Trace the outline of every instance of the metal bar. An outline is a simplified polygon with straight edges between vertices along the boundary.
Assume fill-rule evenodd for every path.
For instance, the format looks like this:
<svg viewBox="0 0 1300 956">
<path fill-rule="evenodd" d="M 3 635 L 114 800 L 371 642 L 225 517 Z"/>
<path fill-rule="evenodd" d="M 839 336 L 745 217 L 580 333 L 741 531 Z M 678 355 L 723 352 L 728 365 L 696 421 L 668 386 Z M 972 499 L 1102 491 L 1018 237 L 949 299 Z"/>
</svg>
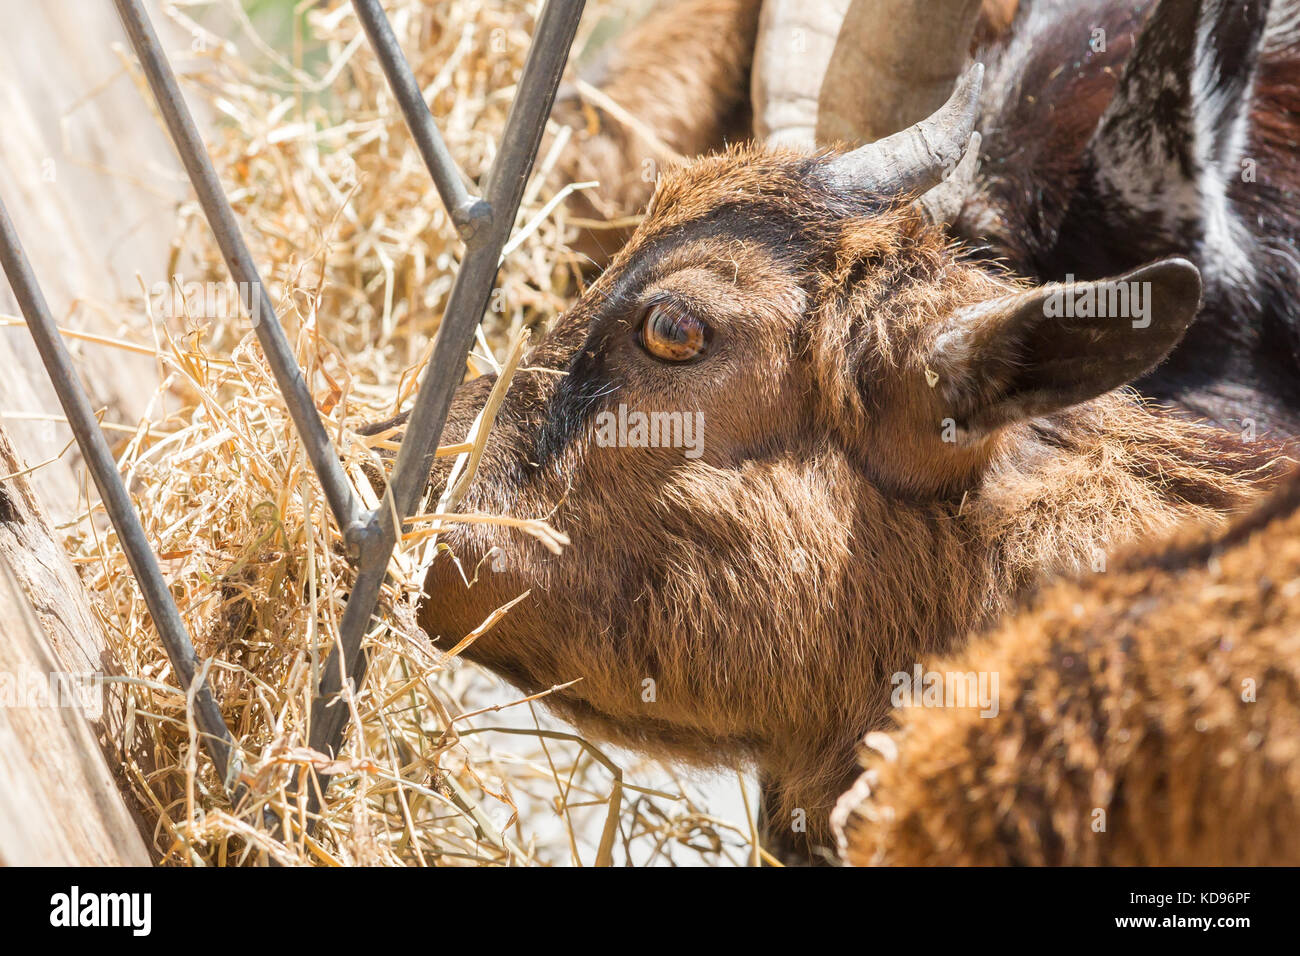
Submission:
<svg viewBox="0 0 1300 956">
<path fill-rule="evenodd" d="M 113 0 L 154 97 L 228 267 L 238 284 L 240 295 L 310 461 L 352 556 L 357 555 L 366 517 L 321 420 L 302 371 L 272 305 L 203 142 L 153 28 L 139 0 Z"/>
<path fill-rule="evenodd" d="M 77 442 L 169 658 L 184 689 L 193 695 L 195 720 L 221 778 L 237 804 L 244 790 L 236 783 L 241 766 L 240 754 L 205 681 L 193 688 L 197 667 L 196 653 L 117 468 L 110 449 L 86 395 L 6 209 L 0 201 L 0 260 Z"/>
<path fill-rule="evenodd" d="M 463 240 L 469 242 L 486 223 L 491 211 L 482 200 L 470 194 L 433 118 L 379 0 L 352 0 L 353 7 L 378 57 L 390 87 L 403 113 L 407 125 L 445 206 Z"/>
<path fill-rule="evenodd" d="M 397 535 L 392 513 L 411 516 L 423 496 L 454 391 L 463 378 L 464 363 L 490 295 L 503 246 L 509 236 L 583 9 L 584 0 L 548 0 L 539 18 L 485 193 L 491 216 L 467 243 L 467 252 L 454 281 L 442 325 L 410 417 L 389 486 L 362 545 L 360 569 L 341 622 L 340 647 L 329 657 L 312 710 L 310 743 L 319 753 L 336 754 L 350 710 L 339 698 L 345 676 L 359 686 L 366 667 L 360 644 L 375 608 Z M 329 778 L 321 777 L 320 787 L 323 792 Z"/>
</svg>

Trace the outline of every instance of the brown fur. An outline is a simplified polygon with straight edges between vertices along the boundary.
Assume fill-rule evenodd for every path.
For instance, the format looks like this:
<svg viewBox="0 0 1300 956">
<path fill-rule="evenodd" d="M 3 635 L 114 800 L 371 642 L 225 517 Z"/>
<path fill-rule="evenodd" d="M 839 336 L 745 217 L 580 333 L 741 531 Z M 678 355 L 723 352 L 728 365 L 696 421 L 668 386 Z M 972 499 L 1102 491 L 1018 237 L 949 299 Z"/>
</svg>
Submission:
<svg viewBox="0 0 1300 956">
<path fill-rule="evenodd" d="M 1224 531 L 1185 530 L 1166 545 L 1135 550 L 1105 573 L 1089 574 L 1046 590 L 1027 610 L 956 656 L 926 664 L 935 671 L 998 673 L 1002 711 L 986 720 L 975 709 L 900 709 L 896 758 L 868 759 L 869 772 L 844 799 L 837 814 L 849 863 L 934 864 L 1270 865 L 1300 863 L 1300 478 L 1297 472 L 1271 499 Z"/>
<path fill-rule="evenodd" d="M 559 557 L 506 528 L 460 524 L 444 538 L 459 562 L 443 553 L 429 571 L 421 624 L 447 647 L 525 589 L 532 593 L 465 653 L 530 692 L 582 678 L 547 701 L 587 732 L 670 758 L 704 764 L 753 762 L 773 785 L 777 822 L 805 810 L 812 843 L 826 843 L 828 810 L 852 778 L 856 741 L 889 718 L 890 674 L 954 646 L 1045 576 L 1086 566 L 1095 553 L 1190 522 L 1216 522 L 1249 499 L 1271 449 L 1236 446 L 1221 432 L 1154 412 L 1125 391 L 950 443 L 939 436 L 953 382 L 932 389 L 926 378 L 939 340 L 966 307 L 1017 292 L 1020 286 L 987 266 L 965 261 L 908 207 L 831 192 L 817 176 L 821 160 L 752 148 L 704 158 L 665 177 L 642 226 L 617 259 L 530 355 L 509 391 L 462 510 L 545 518 L 573 539 Z M 701 458 L 686 458 L 680 448 L 599 447 L 591 415 L 623 402 L 631 409 L 699 411 L 707 422 Z M 669 294 L 714 324 L 718 338 L 708 358 L 670 367 L 648 357 L 636 343 L 636 321 L 644 302 Z M 458 390 L 446 439 L 460 439 L 486 396 L 488 378 Z"/>
</svg>

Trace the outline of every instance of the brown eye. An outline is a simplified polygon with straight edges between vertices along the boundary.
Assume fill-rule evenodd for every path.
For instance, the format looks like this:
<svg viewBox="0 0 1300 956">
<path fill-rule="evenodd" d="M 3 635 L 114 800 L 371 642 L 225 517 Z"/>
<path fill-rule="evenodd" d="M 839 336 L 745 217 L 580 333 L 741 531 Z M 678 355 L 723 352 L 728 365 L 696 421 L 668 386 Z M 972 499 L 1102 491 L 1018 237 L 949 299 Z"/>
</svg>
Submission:
<svg viewBox="0 0 1300 956">
<path fill-rule="evenodd" d="M 710 328 L 683 308 L 671 303 L 660 303 L 647 308 L 641 327 L 640 338 L 643 348 L 652 355 L 664 361 L 681 362 L 697 358 L 704 353 L 711 336 Z"/>
</svg>

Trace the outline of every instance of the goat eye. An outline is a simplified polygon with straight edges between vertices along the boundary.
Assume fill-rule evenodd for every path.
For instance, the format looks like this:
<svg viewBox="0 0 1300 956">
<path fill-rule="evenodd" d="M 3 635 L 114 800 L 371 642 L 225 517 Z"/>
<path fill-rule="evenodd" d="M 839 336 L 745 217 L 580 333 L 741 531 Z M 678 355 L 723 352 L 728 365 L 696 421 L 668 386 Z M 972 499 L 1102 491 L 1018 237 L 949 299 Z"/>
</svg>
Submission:
<svg viewBox="0 0 1300 956">
<path fill-rule="evenodd" d="M 703 354 L 712 335 L 709 326 L 681 308 L 671 304 L 661 303 L 649 307 L 645 313 L 640 332 L 640 340 L 644 349 L 655 357 L 665 361 L 680 362 L 696 358 Z"/>
</svg>

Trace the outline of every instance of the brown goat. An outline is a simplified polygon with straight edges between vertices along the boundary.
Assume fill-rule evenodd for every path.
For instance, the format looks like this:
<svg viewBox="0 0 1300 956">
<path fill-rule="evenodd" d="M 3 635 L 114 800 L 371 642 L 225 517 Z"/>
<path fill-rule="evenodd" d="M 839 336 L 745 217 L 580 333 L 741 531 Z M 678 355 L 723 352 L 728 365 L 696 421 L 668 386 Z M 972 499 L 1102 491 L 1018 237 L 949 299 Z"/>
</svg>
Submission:
<svg viewBox="0 0 1300 956">
<path fill-rule="evenodd" d="M 924 864 L 1300 865 L 1300 476 L 1298 472 L 1261 506 L 1220 532 L 1186 531 L 1164 545 L 1135 550 L 1107 570 L 1048 588 L 1025 610 L 955 657 L 925 665 L 934 674 L 997 674 L 1001 700 L 997 714 L 982 720 L 978 709 L 907 707 L 896 712 L 900 729 L 874 744 L 881 753 L 835 812 L 844 855 L 848 863 Z"/>
<path fill-rule="evenodd" d="M 1250 499 L 1266 450 L 1240 447 L 1222 432 L 1161 414 L 1117 387 L 1148 370 L 1177 342 L 1199 303 L 1196 271 L 1184 261 L 1163 261 L 1124 278 L 1148 289 L 1146 319 L 1052 317 L 1056 287 L 1027 289 L 995 269 L 966 259 L 906 200 L 863 187 L 853 158 L 748 148 L 702 159 L 663 177 L 645 221 L 612 264 L 529 356 L 510 387 L 462 510 L 545 518 L 571 537 L 573 546 L 557 556 L 503 527 L 458 524 L 441 539 L 449 546 L 430 568 L 420 622 L 449 646 L 522 591 L 531 593 L 465 653 L 530 692 L 582 678 L 547 701 L 587 732 L 677 760 L 756 765 L 771 789 L 771 820 L 817 845 L 829 841 L 829 809 L 854 777 L 856 743 L 889 718 L 890 675 L 953 645 L 1046 575 L 1087 566 L 1104 550 L 1193 521 L 1215 522 Z M 706 428 L 699 443 L 675 448 L 608 431 L 625 410 L 672 413 Z M 446 438 L 462 439 L 492 384 L 487 376 L 458 390 Z"/>
</svg>

